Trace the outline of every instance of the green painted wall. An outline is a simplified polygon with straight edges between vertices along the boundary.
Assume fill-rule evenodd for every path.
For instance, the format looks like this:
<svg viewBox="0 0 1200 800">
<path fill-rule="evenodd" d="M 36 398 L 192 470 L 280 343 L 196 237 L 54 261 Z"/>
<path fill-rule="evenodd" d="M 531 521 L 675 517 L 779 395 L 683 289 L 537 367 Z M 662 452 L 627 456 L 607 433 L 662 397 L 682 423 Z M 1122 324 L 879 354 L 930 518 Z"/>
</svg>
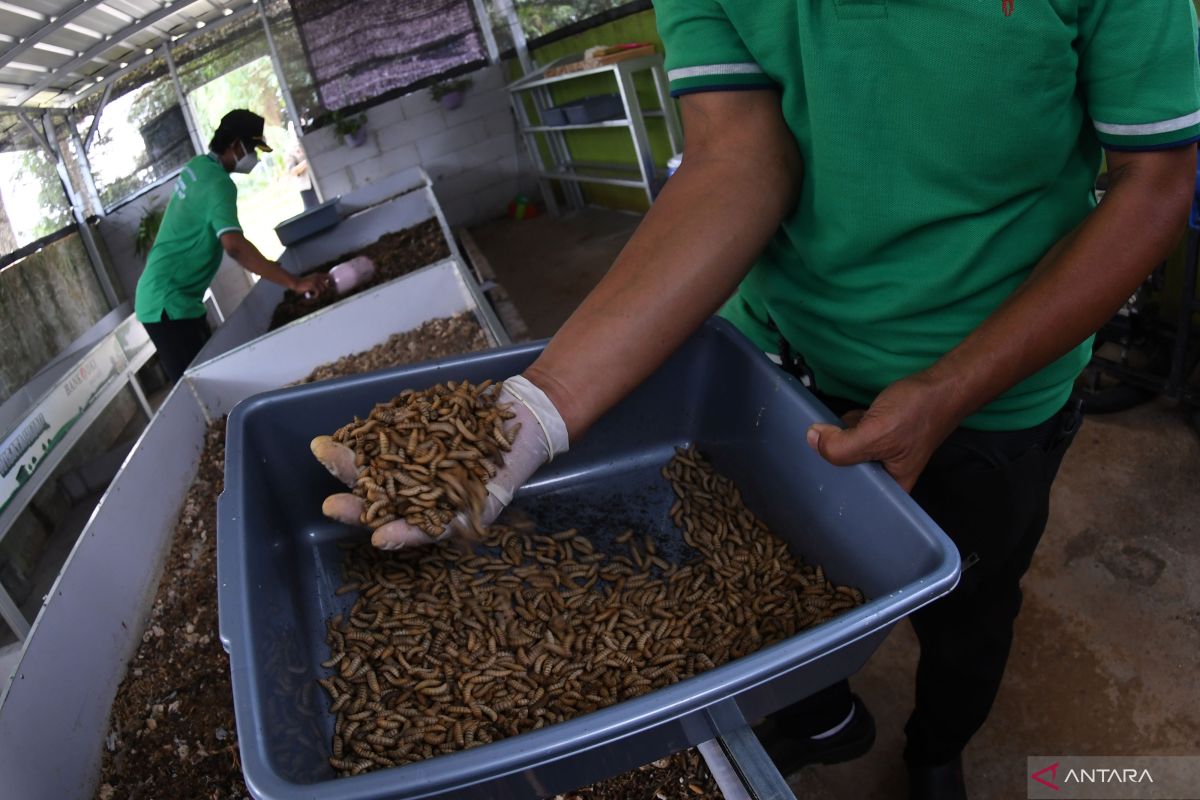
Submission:
<svg viewBox="0 0 1200 800">
<path fill-rule="evenodd" d="M 592 46 L 639 42 L 654 43 L 661 54 L 663 47 L 656 30 L 654 11 L 645 11 L 622 18 L 535 50 L 532 55 L 539 64 L 545 64 L 563 56 L 580 53 Z M 574 160 L 620 163 L 636 167 L 632 142 L 628 131 L 624 129 L 599 129 L 567 133 L 566 142 Z M 552 96 L 556 105 L 598 94 L 614 93 L 618 90 L 613 75 L 596 75 L 552 85 Z M 644 211 L 649 207 L 645 195 L 639 190 L 599 185 L 583 185 L 588 202 L 608 207 Z M 672 154 L 662 118 L 647 118 L 647 127 L 656 164 L 663 168 Z M 647 110 L 658 108 L 657 96 L 649 73 L 635 76 L 640 105 Z M 540 137 L 544 153 L 544 137 Z"/>
</svg>

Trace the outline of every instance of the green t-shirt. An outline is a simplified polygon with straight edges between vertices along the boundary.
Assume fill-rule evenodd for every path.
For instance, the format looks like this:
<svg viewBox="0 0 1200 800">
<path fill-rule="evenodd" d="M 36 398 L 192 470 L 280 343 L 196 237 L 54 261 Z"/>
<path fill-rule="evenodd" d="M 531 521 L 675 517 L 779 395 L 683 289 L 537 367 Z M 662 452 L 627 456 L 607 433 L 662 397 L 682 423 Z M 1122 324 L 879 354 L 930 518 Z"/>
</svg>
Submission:
<svg viewBox="0 0 1200 800">
<path fill-rule="evenodd" d="M 775 353 L 781 335 L 808 361 L 820 390 L 866 404 L 888 384 L 923 369 L 957 345 L 1023 283 L 1038 260 L 1094 208 L 1093 185 L 1104 149 L 1158 149 L 1200 140 L 1200 67 L 1197 62 L 1195 11 L 1187 0 L 655 0 L 672 94 L 768 87 L 779 89 L 783 113 L 805 161 L 800 201 L 722 312 L 759 346 Z M 999 397 L 963 423 L 976 429 L 1005 430 L 1036 426 L 1063 405 L 1090 352 L 1090 340 Z"/>
<path fill-rule="evenodd" d="M 237 214 L 237 189 L 230 176 L 212 153 L 191 159 L 179 175 L 143 272 L 137 284 L 135 303 L 136 318 L 142 322 L 159 322 L 164 311 L 170 319 L 191 319 L 205 315 L 203 296 L 220 266 L 224 251 L 219 239 L 223 233 L 241 230 Z"/>
</svg>

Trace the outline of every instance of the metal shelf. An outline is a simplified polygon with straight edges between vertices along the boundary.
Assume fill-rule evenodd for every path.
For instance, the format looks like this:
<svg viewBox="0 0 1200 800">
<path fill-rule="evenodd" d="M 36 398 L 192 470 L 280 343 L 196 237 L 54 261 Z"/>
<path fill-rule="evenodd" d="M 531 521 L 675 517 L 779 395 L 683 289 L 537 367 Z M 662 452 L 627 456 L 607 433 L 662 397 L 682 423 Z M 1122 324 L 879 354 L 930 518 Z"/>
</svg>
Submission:
<svg viewBox="0 0 1200 800">
<path fill-rule="evenodd" d="M 524 132 L 542 133 L 556 131 L 573 131 L 595 129 L 627 128 L 630 124 L 629 119 L 618 119 L 614 120 L 607 120 L 589 123 L 558 125 L 539 125 L 523 128 Z"/>
<path fill-rule="evenodd" d="M 544 202 L 553 215 L 559 214 L 558 194 L 553 184 L 557 182 L 569 208 L 582 208 L 586 203 L 580 184 L 590 183 L 641 189 L 649 202 L 653 202 L 662 172 L 655 164 L 646 128 L 646 118 L 663 119 L 673 155 L 682 150 L 682 132 L 674 103 L 670 97 L 662 57 L 654 54 L 548 78 L 544 75 L 549 69 L 579 60 L 577 56 L 566 56 L 509 85 L 510 97 L 519 128 L 535 166 Z M 612 74 L 622 103 L 624 117 L 581 124 L 542 125 L 546 111 L 555 105 L 549 86 L 598 74 Z M 577 161 L 571 153 L 565 134 L 575 131 L 621 129 L 629 131 L 634 158 L 633 164 L 598 164 Z M 642 109 L 633 75 L 640 72 L 650 72 L 659 104 L 658 109 Z M 531 101 L 533 110 L 526 104 Z"/>
<path fill-rule="evenodd" d="M 564 181 L 576 183 L 592 183 L 633 188 L 644 188 L 644 182 L 637 166 L 589 164 L 576 163 L 569 166 L 563 166 L 556 169 L 539 171 L 537 176 L 541 179 Z"/>
<path fill-rule="evenodd" d="M 661 66 L 662 57 L 656 54 L 617 62 L 590 69 L 544 78 L 545 73 L 550 69 L 576 61 L 577 56 L 565 56 L 550 63 L 530 75 L 516 81 L 509 85 L 510 92 L 537 88 L 564 81 L 621 69 L 637 71 L 647 69 L 657 65 Z"/>
</svg>

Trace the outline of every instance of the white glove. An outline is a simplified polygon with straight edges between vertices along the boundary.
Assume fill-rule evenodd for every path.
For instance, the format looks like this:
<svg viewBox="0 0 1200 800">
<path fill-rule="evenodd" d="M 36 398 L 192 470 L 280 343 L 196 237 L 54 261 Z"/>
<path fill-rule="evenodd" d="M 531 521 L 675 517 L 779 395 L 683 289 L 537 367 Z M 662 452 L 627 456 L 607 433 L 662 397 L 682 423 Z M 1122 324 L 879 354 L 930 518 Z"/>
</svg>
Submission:
<svg viewBox="0 0 1200 800">
<path fill-rule="evenodd" d="M 504 454 L 504 463 L 486 486 L 487 498 L 478 520 L 480 525 L 490 525 L 511 501 L 513 495 L 539 468 L 569 447 L 566 426 L 554 404 L 541 390 L 521 375 L 505 380 L 496 402 L 507 405 L 514 416 L 510 423 L 520 423 L 521 427 L 510 451 Z M 380 549 L 390 550 L 437 541 L 458 530 L 470 530 L 469 511 L 464 510 L 438 536 L 432 537 L 422 529 L 400 519 L 386 524 L 373 531 L 372 544 Z M 355 486 L 359 474 L 354 451 L 328 436 L 319 436 L 311 444 L 312 453 L 332 474 L 348 486 Z M 352 493 L 339 493 L 327 497 L 321 509 L 326 516 L 350 525 L 359 525 L 366 502 Z"/>
</svg>

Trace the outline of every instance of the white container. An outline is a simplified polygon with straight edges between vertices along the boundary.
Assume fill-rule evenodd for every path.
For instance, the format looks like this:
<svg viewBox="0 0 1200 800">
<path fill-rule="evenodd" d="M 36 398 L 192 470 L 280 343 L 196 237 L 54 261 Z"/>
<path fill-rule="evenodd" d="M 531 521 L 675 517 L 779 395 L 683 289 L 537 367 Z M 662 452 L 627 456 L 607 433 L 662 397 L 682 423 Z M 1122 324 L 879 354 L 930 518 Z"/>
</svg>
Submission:
<svg viewBox="0 0 1200 800">
<path fill-rule="evenodd" d="M 329 275 L 334 285 L 335 291 L 340 295 L 346 294 L 358 286 L 370 280 L 374 277 L 376 270 L 375 264 L 365 256 L 359 256 L 337 265 L 329 271 Z"/>
</svg>

